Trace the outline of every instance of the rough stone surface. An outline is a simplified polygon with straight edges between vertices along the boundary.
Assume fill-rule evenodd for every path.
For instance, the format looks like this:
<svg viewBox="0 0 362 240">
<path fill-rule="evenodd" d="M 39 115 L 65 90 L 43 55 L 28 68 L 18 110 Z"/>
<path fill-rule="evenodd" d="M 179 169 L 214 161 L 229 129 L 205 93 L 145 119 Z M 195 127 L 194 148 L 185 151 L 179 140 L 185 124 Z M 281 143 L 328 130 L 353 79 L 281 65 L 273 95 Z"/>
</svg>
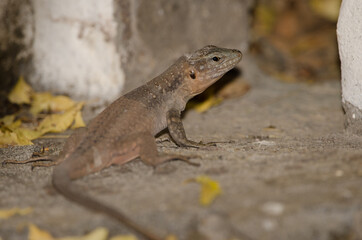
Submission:
<svg viewBox="0 0 362 240">
<path fill-rule="evenodd" d="M 131 217 L 153 231 L 161 235 L 172 233 L 181 239 L 194 240 L 222 238 L 280 240 L 333 240 L 340 239 L 357 240 L 362 239 L 362 148 L 362 137 L 344 131 L 344 117 L 340 102 L 340 85 L 338 81 L 330 81 L 317 84 L 290 84 L 278 82 L 261 74 L 245 57 L 242 63 L 245 77 L 251 85 L 251 89 L 244 97 L 227 100 L 202 115 L 192 110 L 185 114 L 184 123 L 188 137 L 195 140 L 218 141 L 217 147 L 206 149 L 179 149 L 172 142 L 158 141 L 160 151 L 202 156 L 192 161 L 201 163 L 201 167 L 194 167 L 181 162 L 170 162 L 154 169 L 136 160 L 121 166 L 115 166 L 73 182 L 83 191 L 122 210 Z M 24 216 L 17 216 L 1 221 L 0 236 L 5 240 L 26 239 L 27 231 L 26 224 L 31 222 L 59 237 L 84 234 L 101 225 L 111 230 L 110 235 L 129 233 L 128 229 L 103 215 L 92 212 L 67 200 L 56 192 L 50 184 L 52 168 L 37 168 L 32 171 L 29 165 L 5 165 L 0 169 L 0 208 L 33 207 L 34 213 Z M 222 188 L 222 193 L 209 208 L 198 205 L 200 186 L 194 183 L 185 184 L 185 180 L 205 174 L 218 181 Z M 55 152 L 61 148 L 64 139 L 37 139 L 36 145 L 46 147 Z M 1 160 L 12 158 L 14 149 L 1 151 Z M 32 149 L 24 148 L 22 158 L 26 158 Z"/>
<path fill-rule="evenodd" d="M 346 123 L 349 131 L 359 134 L 362 134 L 362 76 L 362 47 L 361 43 L 362 35 L 362 29 L 357 27 L 362 23 L 362 2 L 358 0 L 347 0 L 342 2 L 337 28 L 337 32 L 340 58 L 341 62 L 342 84 L 342 100 L 344 108 L 346 112 Z"/>
<path fill-rule="evenodd" d="M 362 135 L 362 110 L 361 110 L 355 106 L 346 101 L 344 101 L 343 104 L 343 108 L 345 112 L 345 124 L 348 132 L 349 131 L 351 133 L 356 133 L 354 134 Z"/>
</svg>

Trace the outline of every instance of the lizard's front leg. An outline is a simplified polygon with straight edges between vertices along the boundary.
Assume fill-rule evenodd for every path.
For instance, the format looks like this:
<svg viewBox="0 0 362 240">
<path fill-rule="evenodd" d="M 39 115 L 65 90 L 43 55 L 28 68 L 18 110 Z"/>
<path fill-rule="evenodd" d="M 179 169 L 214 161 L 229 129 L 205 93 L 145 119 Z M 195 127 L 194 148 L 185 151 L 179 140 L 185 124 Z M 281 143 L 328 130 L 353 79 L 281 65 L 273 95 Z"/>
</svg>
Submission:
<svg viewBox="0 0 362 240">
<path fill-rule="evenodd" d="M 172 138 L 177 145 L 184 147 L 192 147 L 196 148 L 208 146 L 215 146 L 215 143 L 207 143 L 191 141 L 192 140 L 187 139 L 186 135 L 181 119 L 181 115 L 180 111 L 173 109 L 169 111 L 168 112 L 166 116 L 167 120 L 167 124 L 169 132 Z"/>
</svg>

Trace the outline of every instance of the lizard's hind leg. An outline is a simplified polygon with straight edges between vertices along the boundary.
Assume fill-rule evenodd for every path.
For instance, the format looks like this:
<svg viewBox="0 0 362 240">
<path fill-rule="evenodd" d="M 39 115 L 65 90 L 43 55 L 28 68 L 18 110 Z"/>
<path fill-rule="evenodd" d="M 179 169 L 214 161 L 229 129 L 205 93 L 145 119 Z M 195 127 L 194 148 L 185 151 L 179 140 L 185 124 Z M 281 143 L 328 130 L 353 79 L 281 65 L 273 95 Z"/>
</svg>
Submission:
<svg viewBox="0 0 362 240">
<path fill-rule="evenodd" d="M 68 139 L 63 148 L 62 153 L 58 156 L 51 155 L 45 156 L 34 157 L 24 160 L 6 160 L 2 162 L 2 165 L 11 164 L 23 164 L 32 163 L 32 168 L 37 167 L 48 167 L 53 166 L 58 164 L 64 159 L 65 155 L 73 151 L 78 145 L 80 141 L 84 136 L 84 135 L 86 128 L 80 128 L 75 131 Z M 44 163 L 44 161 L 49 161 L 48 163 Z"/>
<path fill-rule="evenodd" d="M 191 165 L 198 166 L 200 164 L 189 161 L 190 158 L 195 158 L 195 156 L 186 156 L 175 154 L 164 154 L 158 152 L 156 142 L 154 137 L 150 133 L 146 132 L 142 132 L 128 137 L 126 141 L 119 141 L 114 143 L 113 148 L 118 150 L 114 150 L 112 155 L 110 158 L 112 159 L 110 164 L 114 164 L 121 165 L 137 157 L 139 157 L 145 163 L 152 166 L 156 166 L 163 163 L 167 161 L 176 160 L 180 160 L 185 162 Z"/>
<path fill-rule="evenodd" d="M 171 154 L 159 153 L 157 149 L 156 141 L 152 135 L 148 133 L 144 133 L 139 137 L 138 141 L 140 149 L 140 156 L 141 160 L 147 164 L 154 166 L 156 166 L 162 163 L 173 160 L 178 160 L 183 161 L 191 165 L 198 166 L 200 164 L 191 162 L 189 159 L 196 157 L 194 156 L 187 156 L 175 154 Z"/>
</svg>

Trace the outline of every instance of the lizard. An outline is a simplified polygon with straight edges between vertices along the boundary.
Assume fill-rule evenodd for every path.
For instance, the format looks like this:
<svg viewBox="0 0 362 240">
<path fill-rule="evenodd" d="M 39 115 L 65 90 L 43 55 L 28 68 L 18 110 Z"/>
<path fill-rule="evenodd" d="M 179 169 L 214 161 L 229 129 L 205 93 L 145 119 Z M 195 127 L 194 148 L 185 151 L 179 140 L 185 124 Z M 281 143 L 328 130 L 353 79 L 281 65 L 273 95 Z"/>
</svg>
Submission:
<svg viewBox="0 0 362 240">
<path fill-rule="evenodd" d="M 62 151 L 55 161 L 56 165 L 53 171 L 52 183 L 56 190 L 70 200 L 96 211 L 109 215 L 148 239 L 153 240 L 162 240 L 158 237 L 127 217 L 120 211 L 88 196 L 72 184 L 72 180 L 97 172 L 111 165 L 121 165 L 138 157 L 145 163 L 152 166 L 156 166 L 166 161 L 180 159 L 188 162 L 189 157 L 172 154 L 163 154 L 159 153 L 156 146 L 155 135 L 167 127 L 172 139 L 179 147 L 200 147 L 207 146 L 207 143 L 197 142 L 187 139 L 181 119 L 181 113 L 184 109 L 189 99 L 202 92 L 235 66 L 242 59 L 242 54 L 239 50 L 220 48 L 212 45 L 208 45 L 190 54 L 183 55 L 171 66 L 164 72 L 145 84 L 120 97 L 112 103 L 89 123 L 87 127 L 76 130 L 67 140 Z"/>
</svg>

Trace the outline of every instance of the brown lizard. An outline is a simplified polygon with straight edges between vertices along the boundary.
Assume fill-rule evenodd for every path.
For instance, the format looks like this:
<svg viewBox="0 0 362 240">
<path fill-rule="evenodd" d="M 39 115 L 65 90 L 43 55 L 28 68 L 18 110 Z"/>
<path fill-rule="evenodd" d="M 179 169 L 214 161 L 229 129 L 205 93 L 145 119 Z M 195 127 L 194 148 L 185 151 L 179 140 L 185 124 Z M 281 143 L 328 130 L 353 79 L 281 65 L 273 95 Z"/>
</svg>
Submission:
<svg viewBox="0 0 362 240">
<path fill-rule="evenodd" d="M 147 164 L 154 166 L 169 160 L 176 159 L 188 161 L 188 157 L 183 156 L 158 153 L 154 136 L 167 127 L 172 138 L 177 145 L 184 147 L 201 147 L 208 144 L 195 142 L 187 139 L 181 120 L 180 115 L 189 99 L 203 91 L 236 65 L 241 59 L 242 55 L 239 50 L 221 48 L 210 45 L 198 50 L 191 54 L 182 56 L 162 74 L 148 82 L 144 85 L 126 94 L 115 101 L 89 123 L 88 127 L 77 130 L 67 141 L 62 152 L 56 161 L 61 163 L 54 168 L 52 180 L 54 187 L 62 194 L 69 199 L 94 210 L 105 213 L 123 223 L 148 239 L 155 240 L 161 240 L 161 238 L 154 235 L 128 218 L 118 210 L 105 205 L 83 193 L 75 186 L 70 181 L 98 171 L 113 164 L 123 164 L 138 157 Z"/>
</svg>

